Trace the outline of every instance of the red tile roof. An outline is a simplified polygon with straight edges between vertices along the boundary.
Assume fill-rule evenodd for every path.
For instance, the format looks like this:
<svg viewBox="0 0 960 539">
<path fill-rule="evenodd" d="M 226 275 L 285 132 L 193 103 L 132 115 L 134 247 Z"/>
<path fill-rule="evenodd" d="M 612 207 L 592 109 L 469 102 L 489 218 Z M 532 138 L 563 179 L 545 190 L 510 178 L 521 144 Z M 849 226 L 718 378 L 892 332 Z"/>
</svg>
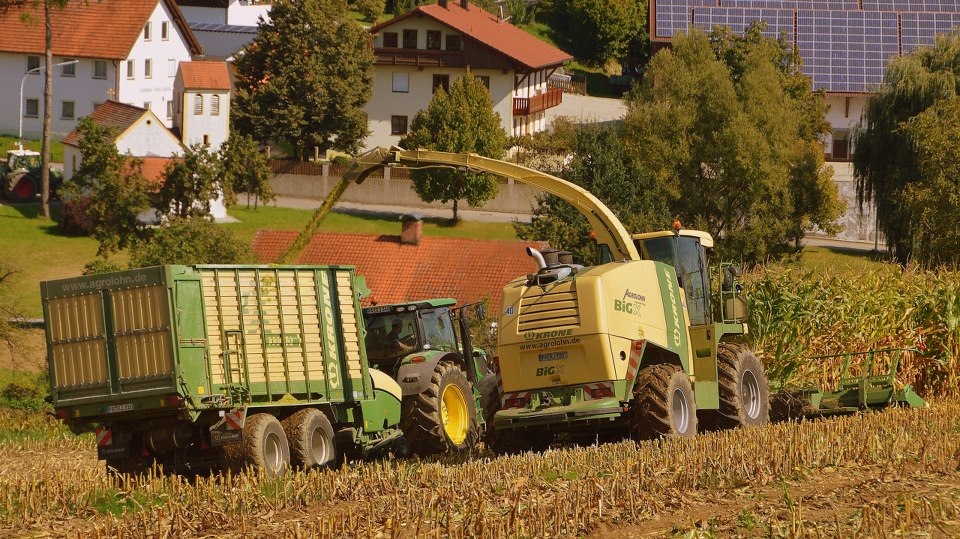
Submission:
<svg viewBox="0 0 960 539">
<path fill-rule="evenodd" d="M 158 190 L 165 180 L 164 171 L 171 158 L 165 157 L 139 157 L 142 161 L 141 171 L 144 178 L 153 183 L 157 184 Z"/>
<path fill-rule="evenodd" d="M 202 49 L 174 0 L 96 0 L 92 1 L 71 1 L 62 9 L 52 8 L 53 52 L 54 56 L 121 60 L 127 57 L 157 4 L 162 2 L 170 12 L 174 23 L 183 35 L 192 54 L 197 55 L 202 54 Z M 0 52 L 43 55 L 45 50 L 43 23 L 43 2 L 27 2 L 21 7 L 11 7 L 0 15 Z"/>
<path fill-rule="evenodd" d="M 146 109 L 117 101 L 109 100 L 98 105 L 91 114 L 90 117 L 97 124 L 114 128 L 118 136 L 131 126 L 149 111 Z M 77 129 L 73 129 L 63 140 L 63 144 L 73 146 L 78 146 L 80 139 Z"/>
<path fill-rule="evenodd" d="M 185 90 L 231 90 L 230 78 L 226 62 L 220 61 L 192 61 L 190 62 L 181 62 L 179 67 Z"/>
<path fill-rule="evenodd" d="M 478 41 L 530 69 L 538 69 L 561 64 L 572 59 L 571 55 L 506 22 L 500 21 L 498 17 L 472 4 L 468 4 L 467 9 L 462 8 L 457 1 L 448 1 L 445 7 L 435 4 L 420 6 L 400 16 L 370 28 L 371 33 L 377 33 L 382 29 L 416 14 L 422 14 L 456 30 L 465 36 Z"/>
<path fill-rule="evenodd" d="M 399 236 L 334 233 L 319 233 L 314 236 L 296 262 L 306 264 L 339 264 L 357 266 L 357 273 L 364 276 L 373 294 L 364 300 L 364 305 L 394 303 L 443 297 L 453 297 L 461 304 L 489 298 L 492 311 L 498 311 L 503 286 L 514 278 L 535 271 L 537 265 L 524 251 L 528 245 L 542 250 L 547 247 L 547 242 L 485 240 L 439 237 L 423 237 L 418 245 L 401 245 Z M 252 247 L 262 262 L 274 262 L 293 241 L 299 232 L 289 231 L 258 230 Z"/>
</svg>

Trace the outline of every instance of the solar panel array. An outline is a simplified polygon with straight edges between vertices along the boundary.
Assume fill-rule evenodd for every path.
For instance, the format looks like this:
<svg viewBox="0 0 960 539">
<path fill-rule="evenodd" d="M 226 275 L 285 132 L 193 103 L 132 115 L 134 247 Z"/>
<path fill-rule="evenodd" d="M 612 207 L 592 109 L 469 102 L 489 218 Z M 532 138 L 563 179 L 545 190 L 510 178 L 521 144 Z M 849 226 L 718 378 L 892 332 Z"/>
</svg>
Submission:
<svg viewBox="0 0 960 539">
<path fill-rule="evenodd" d="M 687 32 L 691 25 L 709 32 L 716 26 L 727 26 L 741 36 L 753 21 L 762 20 L 766 22 L 765 36 L 780 37 L 781 32 L 796 45 L 804 62 L 803 71 L 812 78 L 813 88 L 840 93 L 859 93 L 875 91 L 882 82 L 886 66 L 891 57 L 908 53 L 917 47 L 933 45 L 936 34 L 960 30 L 960 0 L 654 0 L 655 39 L 667 39 Z"/>
</svg>

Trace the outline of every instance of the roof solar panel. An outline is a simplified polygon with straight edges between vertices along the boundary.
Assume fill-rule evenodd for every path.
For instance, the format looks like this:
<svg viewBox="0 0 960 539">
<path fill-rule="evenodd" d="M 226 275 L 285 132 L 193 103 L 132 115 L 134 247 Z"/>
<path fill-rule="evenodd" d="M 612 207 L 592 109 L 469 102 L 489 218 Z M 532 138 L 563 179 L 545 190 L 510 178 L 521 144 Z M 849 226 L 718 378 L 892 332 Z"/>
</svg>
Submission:
<svg viewBox="0 0 960 539">
<path fill-rule="evenodd" d="M 678 33 L 686 33 L 692 22 L 692 11 L 695 6 L 717 6 L 717 0 L 656 0 L 654 5 L 655 13 L 655 37 L 662 38 L 669 38 Z"/>
<path fill-rule="evenodd" d="M 797 10 L 797 45 L 804 60 L 803 72 L 812 78 L 814 89 L 824 89 L 831 92 L 854 93 L 875 91 L 882 82 L 884 69 L 890 57 L 899 54 L 897 12 L 883 12 L 821 10 Z"/>
<path fill-rule="evenodd" d="M 719 0 L 720 7 L 753 8 L 776 9 L 816 9 L 839 10 L 856 10 L 860 9 L 858 0 Z"/>
<path fill-rule="evenodd" d="M 960 13 L 906 12 L 901 14 L 901 54 L 907 54 L 917 47 L 934 45 L 935 34 L 948 33 L 960 28 Z"/>
<path fill-rule="evenodd" d="M 759 20 L 766 21 L 766 26 L 763 35 L 775 38 L 780 37 L 780 33 L 784 32 L 788 41 L 792 44 L 794 40 L 794 10 L 790 9 L 755 8 L 701 7 L 695 7 L 693 11 L 693 25 L 708 32 L 716 26 L 725 26 L 730 28 L 735 34 L 742 35 L 752 22 Z"/>
</svg>

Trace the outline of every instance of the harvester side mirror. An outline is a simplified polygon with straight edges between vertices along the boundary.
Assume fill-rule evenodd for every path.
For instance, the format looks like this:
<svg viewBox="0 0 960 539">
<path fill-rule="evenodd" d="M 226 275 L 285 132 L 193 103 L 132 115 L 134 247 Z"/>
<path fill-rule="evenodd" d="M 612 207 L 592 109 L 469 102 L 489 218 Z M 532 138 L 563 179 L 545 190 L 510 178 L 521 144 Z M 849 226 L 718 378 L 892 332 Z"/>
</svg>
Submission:
<svg viewBox="0 0 960 539">
<path fill-rule="evenodd" d="M 725 267 L 723 273 L 723 290 L 733 290 L 737 279 L 742 275 L 742 270 L 739 265 L 731 265 Z"/>
<path fill-rule="evenodd" d="M 485 306 L 481 303 L 475 306 L 474 311 L 474 315 L 476 319 L 480 320 L 484 320 L 486 317 Z"/>
</svg>

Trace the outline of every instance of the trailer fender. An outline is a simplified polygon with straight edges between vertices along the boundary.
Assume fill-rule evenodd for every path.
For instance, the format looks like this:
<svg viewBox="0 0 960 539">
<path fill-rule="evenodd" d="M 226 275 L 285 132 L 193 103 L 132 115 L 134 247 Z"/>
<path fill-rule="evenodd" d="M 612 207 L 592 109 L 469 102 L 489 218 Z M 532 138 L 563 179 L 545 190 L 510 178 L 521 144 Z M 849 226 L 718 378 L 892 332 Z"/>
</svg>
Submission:
<svg viewBox="0 0 960 539">
<path fill-rule="evenodd" d="M 391 428 L 399 424 L 401 413 L 401 390 L 399 385 L 384 372 L 371 368 L 369 370 L 374 389 L 374 399 L 361 401 L 361 406 L 363 418 L 363 431 L 368 432 L 376 432 Z"/>
<path fill-rule="evenodd" d="M 453 362 L 466 372 L 462 356 L 440 351 L 429 351 L 419 353 L 406 359 L 404 364 L 398 370 L 396 379 L 401 389 L 404 397 L 421 394 L 429 386 L 436 366 L 441 361 Z"/>
</svg>

